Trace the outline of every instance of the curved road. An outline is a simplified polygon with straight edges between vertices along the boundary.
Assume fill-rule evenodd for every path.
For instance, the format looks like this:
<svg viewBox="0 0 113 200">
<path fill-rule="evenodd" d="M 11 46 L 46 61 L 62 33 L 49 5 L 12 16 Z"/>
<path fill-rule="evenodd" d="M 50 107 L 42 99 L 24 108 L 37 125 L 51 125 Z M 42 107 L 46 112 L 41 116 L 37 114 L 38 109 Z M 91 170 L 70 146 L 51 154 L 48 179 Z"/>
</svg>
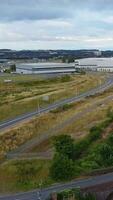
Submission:
<svg viewBox="0 0 113 200">
<path fill-rule="evenodd" d="M 40 199 L 39 197 L 39 191 L 37 190 L 20 194 L 11 195 L 7 196 L 2 196 L 1 195 L 0 200 L 37 200 L 39 199 L 45 200 L 51 193 L 59 191 L 66 189 L 79 187 L 84 188 L 97 185 L 100 184 L 107 183 L 113 181 L 113 173 L 110 173 L 90 178 L 81 180 L 74 181 L 69 183 L 56 185 L 49 188 L 43 189 L 42 189 Z M 94 95 L 97 93 L 103 92 L 113 85 L 113 78 L 108 80 L 107 81 L 107 82 L 101 86 L 90 91 L 84 93 L 78 96 L 67 99 L 66 100 L 62 100 L 45 108 L 43 108 L 38 111 L 26 114 L 16 118 L 12 120 L 6 121 L 0 124 L 0 129 L 7 128 L 8 128 L 14 125 L 27 119 L 29 119 L 36 115 L 40 115 L 40 113 L 42 113 L 47 112 L 60 106 L 64 104 L 69 103 L 80 101 L 83 98 L 89 96 Z"/>
<path fill-rule="evenodd" d="M 39 190 L 35 190 L 30 192 L 26 192 L 21 194 L 21 193 L 15 195 L 3 196 L 0 197 L 0 200 L 39 200 L 37 199 L 43 200 L 47 199 L 48 196 L 52 193 L 64 190 L 64 189 L 77 188 L 75 187 L 85 188 L 99 185 L 113 182 L 113 173 L 109 173 L 107 174 L 101 175 L 85 179 L 73 181 L 69 183 L 63 184 L 58 184 L 45 189 L 42 189 L 39 193 Z M 39 197 L 40 195 L 40 199 Z"/>
<path fill-rule="evenodd" d="M 113 78 L 108 79 L 103 85 L 102 85 L 87 92 L 86 92 L 74 97 L 62 100 L 60 100 L 60 101 L 48 106 L 49 107 L 42 108 L 39 110 L 33 112 L 27 113 L 13 119 L 5 121 L 1 123 L 0 124 L 0 130 L 5 129 L 7 129 L 17 124 L 18 123 L 22 122 L 26 120 L 30 119 L 35 116 L 39 116 L 42 113 L 48 112 L 57 108 L 60 106 L 61 106 L 68 103 L 78 102 L 79 101 L 86 97 L 97 94 L 98 93 L 100 93 L 106 90 L 112 86 L 113 84 Z"/>
</svg>

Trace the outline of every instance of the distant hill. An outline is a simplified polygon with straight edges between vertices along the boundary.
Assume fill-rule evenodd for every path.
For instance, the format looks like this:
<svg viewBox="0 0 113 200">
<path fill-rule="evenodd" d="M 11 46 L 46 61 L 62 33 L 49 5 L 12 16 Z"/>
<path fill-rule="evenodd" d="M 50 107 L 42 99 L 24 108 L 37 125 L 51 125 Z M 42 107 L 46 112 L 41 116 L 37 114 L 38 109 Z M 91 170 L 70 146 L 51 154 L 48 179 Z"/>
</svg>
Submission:
<svg viewBox="0 0 113 200">
<path fill-rule="evenodd" d="M 63 58 L 72 57 L 76 59 L 80 58 L 95 57 L 113 57 L 113 51 L 107 50 L 109 51 L 100 51 L 97 49 L 85 50 L 87 49 L 75 50 L 22 50 L 18 51 L 9 49 L 0 49 L 0 59 L 36 59 L 42 59 L 59 58 Z"/>
</svg>

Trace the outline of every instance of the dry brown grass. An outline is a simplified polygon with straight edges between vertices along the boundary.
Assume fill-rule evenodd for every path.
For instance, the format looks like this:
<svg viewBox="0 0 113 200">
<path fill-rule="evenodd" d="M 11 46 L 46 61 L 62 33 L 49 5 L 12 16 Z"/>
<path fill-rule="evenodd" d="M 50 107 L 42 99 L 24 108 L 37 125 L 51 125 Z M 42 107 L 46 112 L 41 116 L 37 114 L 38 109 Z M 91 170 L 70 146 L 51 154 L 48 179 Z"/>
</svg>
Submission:
<svg viewBox="0 0 113 200">
<path fill-rule="evenodd" d="M 43 134 L 43 135 L 50 129 L 58 125 L 71 117 L 79 112 L 80 112 L 89 107 L 97 101 L 100 102 L 100 100 L 101 100 L 107 96 L 112 94 L 112 89 L 108 90 L 110 91 L 104 93 L 101 95 L 93 97 L 87 98 L 80 102 L 74 103 L 72 107 L 64 112 L 52 113 L 47 113 L 33 119 L 25 123 L 24 123 L 18 127 L 13 128 L 10 130 L 2 133 L 0 137 L 0 151 L 2 155 L 10 150 L 11 150 L 16 148 L 30 139 L 34 137 L 37 137 Z M 90 113 L 85 115 L 85 116 L 78 120 L 75 120 L 75 122 L 65 127 L 65 129 L 59 131 L 60 135 L 62 133 L 67 133 L 71 135 L 76 138 L 85 136 L 90 128 L 92 126 L 102 120 L 103 120 L 110 105 L 113 109 L 113 103 L 112 101 L 103 106 L 102 104 L 100 107 L 100 103 L 98 104 L 97 109 Z"/>
<path fill-rule="evenodd" d="M 102 82 L 106 81 L 104 76 L 103 76 L 83 75 L 85 76 L 78 75 L 76 76 L 72 76 L 71 80 L 69 82 L 55 81 L 49 83 L 44 81 L 40 82 L 40 80 L 35 79 L 34 81 L 32 80 L 24 83 L 20 84 L 16 82 L 9 84 L 8 85 L 2 82 L 0 82 L 0 121 L 6 120 L 7 119 L 12 118 L 21 114 L 32 111 L 36 109 L 38 109 L 38 105 L 43 106 L 52 103 L 61 99 L 64 99 L 68 97 L 74 96 L 80 93 L 88 90 L 95 87 L 99 84 L 101 78 Z M 49 96 L 49 100 L 48 102 L 44 102 L 42 98 L 45 94 Z M 27 85 L 28 82 L 28 87 Z"/>
</svg>

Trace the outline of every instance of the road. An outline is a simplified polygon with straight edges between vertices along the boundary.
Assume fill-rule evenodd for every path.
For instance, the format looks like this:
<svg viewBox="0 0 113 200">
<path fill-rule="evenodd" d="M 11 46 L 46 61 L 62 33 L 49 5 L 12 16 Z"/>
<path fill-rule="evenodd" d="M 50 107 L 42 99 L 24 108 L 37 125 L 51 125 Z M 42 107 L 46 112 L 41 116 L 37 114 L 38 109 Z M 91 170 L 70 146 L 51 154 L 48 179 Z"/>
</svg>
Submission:
<svg viewBox="0 0 113 200">
<path fill-rule="evenodd" d="M 103 85 L 102 85 L 87 92 L 85 92 L 77 96 L 70 98 L 62 100 L 60 100 L 60 101 L 48 106 L 49 107 L 42 108 L 39 110 L 33 112 L 27 113 L 13 119 L 5 121 L 1 123 L 0 124 L 0 130 L 7 129 L 13 126 L 26 120 L 30 119 L 35 116 L 39 116 L 42 113 L 48 112 L 57 108 L 60 106 L 61 106 L 68 103 L 78 102 L 79 101 L 86 97 L 97 94 L 98 93 L 100 93 L 106 90 L 112 86 L 113 84 L 113 78 L 108 79 Z"/>
<path fill-rule="evenodd" d="M 65 184 L 58 184 L 45 189 L 42 189 L 41 192 L 41 200 L 44 200 L 52 193 L 64 190 L 65 189 L 67 189 L 79 187 L 83 189 L 84 188 L 95 186 L 101 185 L 102 184 L 106 184 L 112 182 L 113 182 L 113 173 L 109 173 L 107 174 L 101 175 L 85 179 L 80 180 L 76 180 Z M 34 191 L 22 193 L 17 194 L 13 195 L 5 196 L 0 196 L 0 200 L 38 200 L 39 198 L 38 199 L 39 194 L 39 190 L 34 190 Z"/>
<path fill-rule="evenodd" d="M 67 119 L 61 123 L 60 123 L 54 127 L 41 134 L 40 138 L 39 135 L 36 137 L 35 137 L 28 141 L 27 142 L 16 149 L 12 151 L 7 153 L 6 157 L 8 158 L 6 159 L 11 159 L 25 157 L 31 157 L 38 156 L 38 154 L 30 154 L 25 153 L 27 152 L 33 147 L 40 144 L 49 138 L 55 135 L 61 130 L 67 126 L 71 124 L 76 120 L 78 120 L 82 117 L 87 115 L 86 114 L 90 113 L 98 108 L 99 109 L 101 109 L 101 105 L 102 106 L 109 103 L 109 102 L 113 101 L 113 95 L 110 95 L 101 100 L 97 101 L 90 106 L 87 107 L 89 108 L 84 108 L 83 111 L 81 111 L 77 113 L 71 117 Z"/>
</svg>

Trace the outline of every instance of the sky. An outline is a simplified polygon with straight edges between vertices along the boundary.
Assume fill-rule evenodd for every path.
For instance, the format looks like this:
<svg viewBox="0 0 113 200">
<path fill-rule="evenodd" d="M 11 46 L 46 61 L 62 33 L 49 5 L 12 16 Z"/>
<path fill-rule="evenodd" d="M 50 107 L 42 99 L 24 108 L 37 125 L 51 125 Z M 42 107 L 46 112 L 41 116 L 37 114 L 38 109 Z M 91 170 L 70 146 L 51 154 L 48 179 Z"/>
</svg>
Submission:
<svg viewBox="0 0 113 200">
<path fill-rule="evenodd" d="M 24 49 L 31 49 L 35 50 L 40 49 L 113 49 L 113 0 L 0 0 L 0 48 L 8 48 L 17 50 Z"/>
</svg>

